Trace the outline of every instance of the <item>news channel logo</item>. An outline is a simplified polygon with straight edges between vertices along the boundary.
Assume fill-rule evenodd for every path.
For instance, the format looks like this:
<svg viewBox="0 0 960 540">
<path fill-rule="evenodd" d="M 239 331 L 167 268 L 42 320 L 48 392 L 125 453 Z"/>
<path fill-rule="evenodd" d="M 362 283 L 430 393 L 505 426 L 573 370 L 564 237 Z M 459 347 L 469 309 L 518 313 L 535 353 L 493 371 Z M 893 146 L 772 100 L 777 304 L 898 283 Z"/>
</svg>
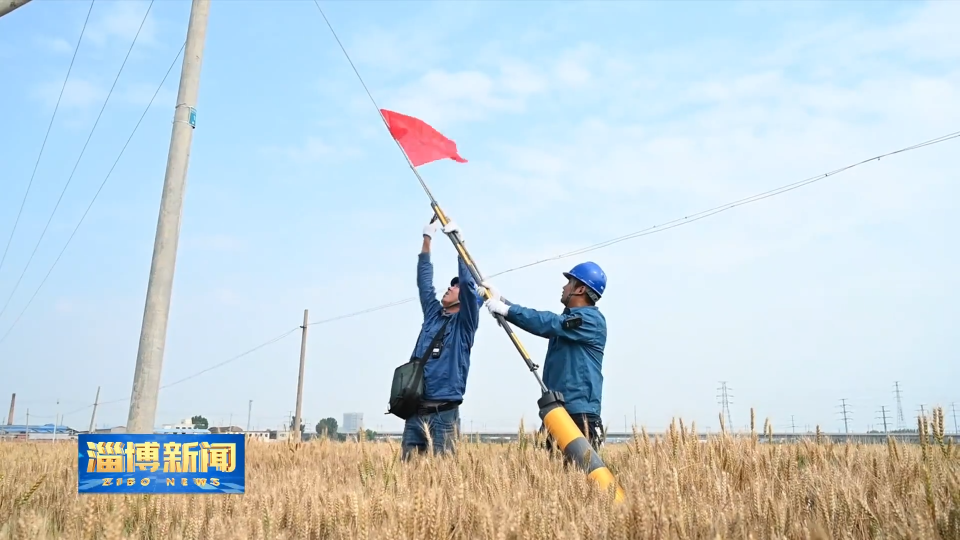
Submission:
<svg viewBox="0 0 960 540">
<path fill-rule="evenodd" d="M 175 494 L 218 493 L 244 494 L 245 490 L 245 439 L 243 434 L 80 434 L 78 438 L 78 493 Z"/>
</svg>

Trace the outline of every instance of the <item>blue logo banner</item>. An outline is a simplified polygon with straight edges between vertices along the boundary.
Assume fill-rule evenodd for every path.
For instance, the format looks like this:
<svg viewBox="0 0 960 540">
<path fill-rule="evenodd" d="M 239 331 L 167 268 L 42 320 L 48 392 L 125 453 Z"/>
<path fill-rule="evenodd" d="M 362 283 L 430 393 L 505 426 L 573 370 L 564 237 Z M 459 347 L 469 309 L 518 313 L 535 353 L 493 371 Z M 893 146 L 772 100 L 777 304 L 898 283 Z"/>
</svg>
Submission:
<svg viewBox="0 0 960 540">
<path fill-rule="evenodd" d="M 245 436 L 241 434 L 79 434 L 78 439 L 78 493 L 141 493 L 146 494 L 245 493 Z"/>
</svg>

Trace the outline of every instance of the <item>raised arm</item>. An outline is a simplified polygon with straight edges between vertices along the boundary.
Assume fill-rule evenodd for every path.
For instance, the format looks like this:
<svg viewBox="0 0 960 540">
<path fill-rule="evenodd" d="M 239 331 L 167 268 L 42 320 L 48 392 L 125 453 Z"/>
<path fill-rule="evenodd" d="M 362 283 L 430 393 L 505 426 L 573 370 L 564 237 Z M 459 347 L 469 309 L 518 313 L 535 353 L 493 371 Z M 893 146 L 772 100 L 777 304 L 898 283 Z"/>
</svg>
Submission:
<svg viewBox="0 0 960 540">
<path fill-rule="evenodd" d="M 595 341 L 602 332 L 602 320 L 592 313 L 581 311 L 560 315 L 547 311 L 540 311 L 513 304 L 509 308 L 505 317 L 508 322 L 530 333 L 544 338 L 561 337 L 577 342 L 588 343 Z"/>
<path fill-rule="evenodd" d="M 440 304 L 436 297 L 436 292 L 433 282 L 433 268 L 430 251 L 432 235 L 436 229 L 436 225 L 432 223 L 424 227 L 422 249 L 418 256 L 417 277 L 417 284 L 422 311 L 425 317 L 439 308 Z"/>
<path fill-rule="evenodd" d="M 480 302 L 476 283 L 466 264 L 462 256 L 458 256 L 459 296 L 462 329 L 472 338 L 478 327 L 479 322 Z"/>
</svg>

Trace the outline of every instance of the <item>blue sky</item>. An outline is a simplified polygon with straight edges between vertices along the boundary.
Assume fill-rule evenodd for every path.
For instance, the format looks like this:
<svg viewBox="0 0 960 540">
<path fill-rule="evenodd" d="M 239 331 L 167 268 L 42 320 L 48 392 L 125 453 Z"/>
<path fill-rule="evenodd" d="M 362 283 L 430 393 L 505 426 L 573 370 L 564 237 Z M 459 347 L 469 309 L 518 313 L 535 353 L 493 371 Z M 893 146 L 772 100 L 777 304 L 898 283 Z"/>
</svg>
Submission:
<svg viewBox="0 0 960 540">
<path fill-rule="evenodd" d="M 420 170 L 445 209 L 459 222 L 472 253 L 487 274 L 566 252 L 752 195 L 960 129 L 960 5 L 953 3 L 493 3 L 322 3 L 380 106 L 421 117 L 456 141 L 468 163 L 437 162 Z M 856 429 L 879 425 L 880 407 L 894 408 L 893 382 L 900 381 L 908 425 L 918 409 L 960 401 L 956 388 L 960 260 L 956 254 L 958 139 L 863 165 L 815 184 L 674 229 L 499 276 L 494 281 L 505 296 L 526 306 L 558 311 L 562 271 L 586 258 L 601 264 L 611 279 L 601 306 L 609 323 L 603 410 L 612 431 L 633 420 L 659 431 L 676 415 L 717 431 L 719 380 L 732 387 L 734 426 L 746 426 L 751 406 L 778 429 L 840 429 L 839 400 L 846 397 Z M 416 296 L 415 264 L 429 205 L 312 2 L 213 2 L 209 22 L 162 383 L 181 380 L 299 326 L 304 308 L 317 321 Z M 125 424 L 179 74 L 179 60 L 79 231 L 39 293 L 0 347 L 0 397 L 17 392 L 17 422 L 51 422 L 59 411 L 71 427 L 86 428 L 96 387 L 102 387 L 98 425 Z M 0 19 L 0 162 L 0 246 L 10 234 L 89 4 L 35 1 Z M 97 0 L 19 224 L 0 274 L 0 307 L 7 301 L 72 170 L 149 2 Z M 57 257 L 183 43 L 191 3 L 165 0 L 154 6 L 48 231 L 0 321 L 0 337 L 8 331 Z M 310 327 L 303 418 L 311 426 L 324 417 L 363 411 L 367 427 L 397 432 L 401 422 L 383 414 L 393 368 L 406 360 L 420 324 L 418 304 L 412 303 Z M 253 400 L 253 426 L 277 428 L 294 408 L 300 336 L 296 331 L 270 346 L 161 391 L 157 424 L 202 413 L 216 423 L 246 424 L 248 400 Z M 505 336 L 484 310 L 462 411 L 463 429 L 515 430 L 520 420 L 536 427 L 537 386 Z M 454 250 L 443 240 L 434 248 L 438 288 L 456 271 Z M 532 355 L 542 361 L 546 341 L 520 333 Z"/>
</svg>

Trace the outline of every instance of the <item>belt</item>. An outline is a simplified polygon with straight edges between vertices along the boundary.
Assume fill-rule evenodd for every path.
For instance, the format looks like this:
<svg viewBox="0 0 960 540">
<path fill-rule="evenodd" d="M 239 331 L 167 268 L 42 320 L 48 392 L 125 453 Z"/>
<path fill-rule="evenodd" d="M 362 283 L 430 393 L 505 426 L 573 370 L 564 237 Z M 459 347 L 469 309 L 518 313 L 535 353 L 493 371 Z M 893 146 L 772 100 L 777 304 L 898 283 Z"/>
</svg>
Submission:
<svg viewBox="0 0 960 540">
<path fill-rule="evenodd" d="M 418 415 L 424 415 L 442 412 L 454 409 L 460 406 L 461 401 L 452 401 L 450 402 L 445 402 L 428 405 L 421 405 L 418 409 Z"/>
</svg>

